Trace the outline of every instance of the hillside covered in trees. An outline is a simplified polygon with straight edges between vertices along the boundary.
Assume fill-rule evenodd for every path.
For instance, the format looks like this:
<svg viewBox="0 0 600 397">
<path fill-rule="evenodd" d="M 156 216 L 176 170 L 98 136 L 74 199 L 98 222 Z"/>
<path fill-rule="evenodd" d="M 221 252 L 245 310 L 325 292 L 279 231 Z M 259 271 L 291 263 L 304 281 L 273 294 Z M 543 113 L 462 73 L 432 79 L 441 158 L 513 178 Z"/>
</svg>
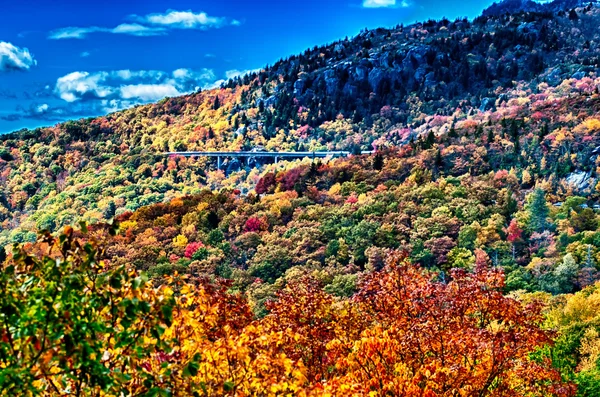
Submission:
<svg viewBox="0 0 600 397">
<path fill-rule="evenodd" d="M 510 0 L 492 6 L 475 20 L 432 21 L 371 31 L 282 60 L 255 73 L 228 81 L 222 87 L 94 118 L 0 136 L 0 246 L 8 247 L 2 273 L 2 315 L 16 325 L 1 331 L 0 385 L 15 394 L 41 389 L 54 396 L 75 388 L 88 395 L 153 394 L 176 387 L 192 395 L 255 395 L 268 388 L 273 395 L 377 395 L 596 396 L 600 391 L 600 324 L 598 314 L 600 272 L 600 7 L 586 2 L 559 0 L 546 4 Z M 252 168 L 230 161 L 220 170 L 208 160 L 163 155 L 168 150 L 247 150 L 257 146 L 272 150 L 349 150 L 356 155 L 328 161 L 296 160 Z M 27 309 L 50 303 L 52 322 Z M 77 233 L 68 226 L 87 221 Z M 360 150 L 376 150 L 372 155 L 359 155 Z"/>
<path fill-rule="evenodd" d="M 474 20 L 434 21 L 363 32 L 356 37 L 312 49 L 267 67 L 260 72 L 232 80 L 222 88 L 174 98 L 93 119 L 73 121 L 51 127 L 0 136 L 0 246 L 15 241 L 31 241 L 37 228 L 53 229 L 83 219 L 94 222 L 187 193 L 197 193 L 203 188 L 237 187 L 245 194 L 253 188 L 261 172 L 228 163 L 223 174 L 203 160 L 170 159 L 158 155 L 166 151 L 181 150 L 249 149 L 258 145 L 281 150 L 369 149 L 403 145 L 421 140 L 432 144 L 431 136 L 452 138 L 459 124 L 472 123 L 476 136 L 484 125 L 489 126 L 481 140 L 488 138 L 489 165 L 494 171 L 516 165 L 511 156 L 495 155 L 506 150 L 500 139 L 507 136 L 514 143 L 543 128 L 548 137 L 582 123 L 580 110 L 569 108 L 567 113 L 556 113 L 552 106 L 571 106 L 564 101 L 574 101 L 592 120 L 597 107 L 585 101 L 596 93 L 598 58 L 597 31 L 600 9 L 592 5 L 558 12 L 528 12 L 483 16 Z M 594 167 L 567 159 L 558 163 L 546 157 L 546 164 L 556 167 L 561 178 L 579 166 L 586 170 Z M 527 154 L 520 160 L 536 166 L 542 164 L 541 152 L 529 153 L 525 142 L 512 151 Z M 561 156 L 574 154 L 587 161 L 589 157 L 580 147 L 558 149 Z M 503 119 L 511 125 L 498 135 Z M 454 155 L 443 159 L 453 168 Z M 586 142 L 585 148 L 593 148 L 594 141 Z"/>
</svg>

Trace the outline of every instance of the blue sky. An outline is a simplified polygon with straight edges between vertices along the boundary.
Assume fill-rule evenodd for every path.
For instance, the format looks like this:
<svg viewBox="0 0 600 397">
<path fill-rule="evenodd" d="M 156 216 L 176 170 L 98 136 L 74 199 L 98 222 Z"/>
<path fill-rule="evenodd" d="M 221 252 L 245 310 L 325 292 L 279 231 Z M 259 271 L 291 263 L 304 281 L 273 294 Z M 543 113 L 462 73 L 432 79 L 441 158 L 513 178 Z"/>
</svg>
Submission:
<svg viewBox="0 0 600 397">
<path fill-rule="evenodd" d="M 487 0 L 356 0 L 252 1 L 230 0 L 209 1 L 199 0 L 105 0 L 101 1 L 63 0 L 21 0 L 3 2 L 0 17 L 0 133 L 53 124 L 67 119 L 98 115 L 141 103 L 153 102 L 165 96 L 173 96 L 209 86 L 220 80 L 244 71 L 256 69 L 307 48 L 355 35 L 363 28 L 387 27 L 432 18 L 475 17 L 493 1 Z"/>
</svg>

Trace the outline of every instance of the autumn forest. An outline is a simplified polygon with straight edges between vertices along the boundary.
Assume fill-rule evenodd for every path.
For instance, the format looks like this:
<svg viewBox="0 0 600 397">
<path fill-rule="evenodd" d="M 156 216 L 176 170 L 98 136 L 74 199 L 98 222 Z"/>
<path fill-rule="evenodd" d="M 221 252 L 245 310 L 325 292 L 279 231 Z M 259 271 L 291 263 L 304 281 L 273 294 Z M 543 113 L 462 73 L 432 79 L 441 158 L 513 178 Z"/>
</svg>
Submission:
<svg viewBox="0 0 600 397">
<path fill-rule="evenodd" d="M 548 4 L 505 0 L 473 19 L 433 20 L 361 32 L 355 37 L 316 47 L 208 89 L 108 114 L 0 136 L 0 396 L 600 396 L 600 18 L 600 6 L 576 0 L 557 0 Z M 341 158 L 238 161 L 164 154 L 189 151 L 346 151 Z"/>
</svg>

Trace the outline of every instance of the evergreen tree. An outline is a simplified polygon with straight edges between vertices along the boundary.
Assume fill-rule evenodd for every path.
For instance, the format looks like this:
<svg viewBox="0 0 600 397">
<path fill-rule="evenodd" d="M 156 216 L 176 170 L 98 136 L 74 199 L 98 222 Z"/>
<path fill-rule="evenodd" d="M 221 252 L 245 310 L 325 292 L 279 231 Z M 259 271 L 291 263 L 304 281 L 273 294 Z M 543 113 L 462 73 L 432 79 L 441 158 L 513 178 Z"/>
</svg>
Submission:
<svg viewBox="0 0 600 397">
<path fill-rule="evenodd" d="M 455 125 L 452 125 L 448 134 L 448 135 L 450 138 L 454 138 L 458 137 L 458 135 L 454 126 Z"/>
<path fill-rule="evenodd" d="M 114 202 L 115 201 L 110 201 L 107 206 L 104 210 L 103 213 L 103 217 L 106 219 L 110 219 L 114 217 L 116 212 L 116 206 Z"/>
<path fill-rule="evenodd" d="M 529 221 L 529 228 L 534 232 L 542 232 L 546 230 L 550 227 L 550 223 L 548 222 L 549 208 L 545 196 L 545 192 L 540 188 L 536 188 L 532 194 L 528 207 Z"/>
<path fill-rule="evenodd" d="M 424 149 L 430 149 L 433 145 L 435 142 L 435 136 L 433 131 L 431 130 L 430 130 L 424 143 L 423 146 Z"/>
<path fill-rule="evenodd" d="M 384 159 L 381 153 L 377 152 L 373 160 L 373 169 L 380 171 L 383 167 L 384 163 Z"/>
<path fill-rule="evenodd" d="M 547 123 L 544 123 L 541 128 L 539 133 L 540 141 L 542 141 L 549 132 L 549 128 Z"/>
</svg>

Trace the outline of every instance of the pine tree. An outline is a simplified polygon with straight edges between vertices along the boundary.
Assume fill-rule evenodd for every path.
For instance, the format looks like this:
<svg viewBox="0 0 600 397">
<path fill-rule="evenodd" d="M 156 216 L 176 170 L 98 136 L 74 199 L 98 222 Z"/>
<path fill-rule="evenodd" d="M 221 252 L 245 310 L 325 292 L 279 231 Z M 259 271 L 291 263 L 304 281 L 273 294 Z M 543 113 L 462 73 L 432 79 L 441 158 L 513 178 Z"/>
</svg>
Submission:
<svg viewBox="0 0 600 397">
<path fill-rule="evenodd" d="M 435 141 L 435 136 L 433 131 L 431 130 L 430 130 L 424 143 L 423 148 L 425 149 L 429 149 L 434 145 Z"/>
<path fill-rule="evenodd" d="M 380 171 L 383 167 L 384 163 L 384 159 L 382 154 L 378 152 L 375 156 L 373 160 L 373 169 Z"/>
<path fill-rule="evenodd" d="M 454 125 L 452 125 L 448 134 L 448 135 L 450 138 L 454 138 L 458 137 L 458 135 L 455 129 Z"/>
<path fill-rule="evenodd" d="M 549 212 L 549 208 L 545 196 L 545 192 L 540 188 L 536 188 L 532 194 L 528 207 L 529 219 L 529 226 L 532 231 L 537 232 L 542 232 L 548 229 L 550 225 L 548 221 Z"/>
</svg>

